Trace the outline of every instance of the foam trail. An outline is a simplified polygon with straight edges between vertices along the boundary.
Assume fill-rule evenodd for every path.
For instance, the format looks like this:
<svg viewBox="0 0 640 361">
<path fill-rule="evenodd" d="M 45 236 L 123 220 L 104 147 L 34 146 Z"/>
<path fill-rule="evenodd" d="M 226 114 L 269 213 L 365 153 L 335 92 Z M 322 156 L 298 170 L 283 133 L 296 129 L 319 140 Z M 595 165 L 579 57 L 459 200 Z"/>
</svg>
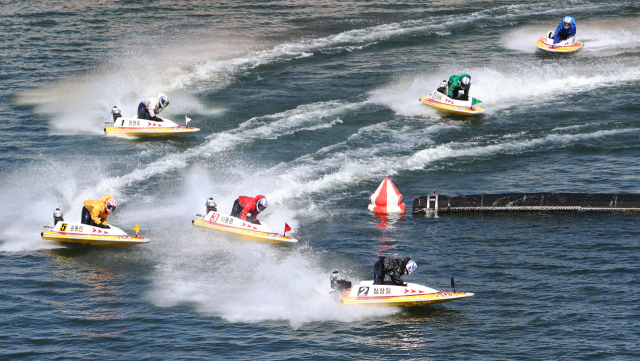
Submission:
<svg viewBox="0 0 640 361">
<path fill-rule="evenodd" d="M 207 157 L 256 140 L 272 139 L 302 131 L 312 131 L 331 127 L 342 122 L 340 115 L 352 113 L 367 104 L 365 103 L 322 102 L 302 106 L 285 112 L 251 119 L 241 124 L 236 129 L 211 135 L 207 143 L 178 154 L 171 154 L 122 176 L 104 177 L 107 172 L 91 160 L 86 163 L 78 161 L 73 162 L 77 169 L 55 162 L 35 167 L 26 171 L 22 170 L 6 177 L 3 181 L 6 190 L 15 190 L 0 195 L 6 198 L 5 203 L 13 206 L 0 209 L 0 240 L 5 240 L 0 250 L 23 250 L 29 247 L 42 248 L 43 245 L 38 236 L 43 224 L 34 225 L 33 219 L 49 220 L 54 209 L 59 206 L 72 219 L 77 219 L 75 215 L 79 215 L 84 200 L 96 198 L 96 194 L 109 194 L 122 203 L 127 202 L 130 196 L 124 190 L 137 183 L 165 173 L 188 167 L 192 159 L 203 156 Z M 201 206 L 196 207 L 195 202 L 200 203 L 210 196 L 219 197 L 220 193 L 208 194 L 204 192 L 188 197 L 190 203 L 188 207 L 181 205 L 183 214 L 191 214 L 194 208 L 200 210 Z M 284 212 L 267 218 L 275 225 L 281 225 L 287 220 L 294 229 L 298 224 L 293 218 L 292 212 Z M 207 182 L 209 177 L 204 170 L 195 168 L 190 171 L 200 174 L 197 181 L 199 185 L 194 185 L 190 188 L 209 190 L 215 188 Z M 27 179 L 42 180 L 35 191 Z M 224 206 L 232 204 L 235 195 L 222 199 Z M 48 174 L 47 180 L 56 179 L 54 183 L 44 181 L 40 174 Z M 32 246 L 23 244 L 26 238 L 35 242 Z M 32 204 L 41 201 L 42 205 L 36 207 Z"/>
<path fill-rule="evenodd" d="M 61 247 L 54 243 L 43 241 L 39 234 L 45 230 L 43 226 L 53 226 L 53 209 L 64 205 L 73 198 L 76 191 L 78 175 L 71 172 L 61 163 L 55 161 L 49 164 L 4 175 L 0 183 L 1 190 L 0 201 L 3 205 L 0 209 L 0 252 L 12 252 L 54 248 Z M 78 220 L 81 211 L 78 209 Z M 41 175 L 48 174 L 47 178 Z M 65 213 L 65 217 L 70 215 Z"/>
<path fill-rule="evenodd" d="M 98 68 L 82 74 L 65 76 L 48 85 L 19 93 L 15 100 L 16 104 L 33 106 L 36 113 L 51 116 L 51 133 L 62 135 L 84 133 L 103 134 L 103 122 L 111 120 L 110 110 L 114 106 L 118 106 L 126 117 L 136 115 L 138 103 L 145 97 L 154 96 L 162 92 L 168 92 L 172 103 L 162 115 L 169 118 L 187 113 L 210 115 L 220 114 L 225 109 L 204 107 L 199 101 L 194 92 L 174 84 L 206 55 L 210 59 L 225 59 L 247 51 L 247 47 L 230 46 L 221 41 L 195 46 L 188 41 L 176 38 L 176 44 L 167 44 L 146 38 L 129 40 L 136 44 L 132 50 L 120 50 L 104 61 Z M 234 81 L 234 75 L 222 74 L 210 74 L 201 80 L 210 82 L 205 86 L 208 91 L 222 89 Z M 141 47 L 140 43 L 150 41 L 149 46 Z M 157 44 L 163 44 L 164 48 L 159 48 Z"/>
<path fill-rule="evenodd" d="M 552 7 L 546 4 L 510 5 L 484 10 L 463 15 L 456 15 L 436 16 L 425 19 L 406 21 L 350 30 L 338 34 L 317 38 L 302 39 L 277 45 L 271 48 L 248 52 L 242 56 L 224 60 L 209 60 L 196 64 L 190 72 L 184 74 L 172 81 L 171 89 L 175 89 L 190 86 L 198 82 L 209 78 L 215 74 L 227 74 L 228 78 L 256 67 L 277 62 L 312 56 L 315 51 L 333 53 L 347 50 L 351 51 L 364 48 L 381 41 L 391 40 L 408 36 L 436 34 L 443 36 L 450 35 L 450 30 L 465 24 L 469 24 L 480 21 L 491 21 L 502 24 L 505 20 L 516 20 L 522 18 L 528 18 L 533 14 L 560 14 L 566 11 L 576 11 L 593 9 L 594 5 L 587 4 L 583 5 L 571 4 L 564 8 Z M 596 4 L 595 8 L 603 7 Z"/>
<path fill-rule="evenodd" d="M 238 183 L 217 184 L 214 196 L 223 199 L 218 203 L 230 205 L 239 189 L 249 193 L 254 192 L 266 194 L 272 204 L 283 204 L 287 201 L 302 195 L 348 185 L 361 180 L 375 179 L 382 174 L 391 175 L 403 170 L 419 169 L 432 162 L 451 157 L 486 156 L 503 152 L 522 151 L 546 144 L 562 144 L 579 140 L 638 131 L 634 129 L 611 130 L 582 134 L 551 134 L 541 139 L 525 140 L 509 137 L 509 142 L 484 146 L 473 146 L 467 143 L 452 143 L 438 146 L 402 156 L 403 148 L 406 153 L 414 146 L 416 141 L 429 143 L 428 135 L 439 133 L 447 129 L 456 129 L 456 125 L 435 124 L 425 128 L 392 130 L 387 128 L 387 122 L 362 128 L 345 143 L 334 145 L 330 151 L 322 149 L 314 155 L 305 155 L 292 162 L 281 164 L 260 173 L 270 181 L 256 184 L 252 177 Z M 115 182 L 111 179 L 104 181 L 103 187 L 112 184 L 124 185 L 149 177 L 148 173 L 136 171 L 119 179 L 127 178 L 125 182 Z M 389 141 L 376 143 L 376 152 L 371 152 L 368 139 L 384 132 L 392 136 Z M 156 167 L 146 167 L 147 171 L 154 175 L 159 173 Z M 186 160 L 182 160 L 183 167 L 188 166 Z M 357 146 L 364 142 L 367 146 Z M 184 156 L 183 154 L 170 157 Z M 254 137 L 249 135 L 248 140 Z M 283 220 L 278 219 L 276 224 Z"/>
<path fill-rule="evenodd" d="M 368 318 L 385 316 L 398 312 L 399 308 L 345 307 L 335 302 L 329 286 L 329 271 L 318 267 L 317 262 L 322 256 L 309 248 L 303 247 L 290 252 L 277 247 L 256 243 L 240 244 L 236 242 L 212 241 L 213 235 L 207 241 L 190 243 L 180 249 L 180 257 L 166 255 L 168 260 L 157 267 L 153 280 L 153 289 L 146 295 L 150 302 L 162 307 L 172 307 L 185 304 L 192 305 L 200 313 L 224 319 L 230 322 L 253 322 L 286 320 L 295 329 L 306 323 L 320 321 L 335 321 L 350 322 Z M 233 273 L 229 274 L 229 265 L 233 265 Z"/>
<path fill-rule="evenodd" d="M 608 20 L 597 20 L 577 21 L 577 28 L 576 39 L 585 43 L 585 48 L 580 52 L 587 53 L 591 56 L 609 56 L 628 51 L 637 51 L 640 47 L 640 21 L 636 18 L 619 18 L 614 21 Z M 530 25 L 521 27 L 514 30 L 510 31 L 502 37 L 502 43 L 505 48 L 534 54 L 537 50 L 535 43 L 540 37 L 545 36 L 548 31 L 554 31 L 558 24 L 556 23 L 550 23 L 546 25 Z"/>
<path fill-rule="evenodd" d="M 194 94 L 200 90 L 209 92 L 223 89 L 234 82 L 237 76 L 259 66 L 311 56 L 316 51 L 331 53 L 347 50 L 352 51 L 380 42 L 408 36 L 435 34 L 446 36 L 456 27 L 480 21 L 494 21 L 515 20 L 542 12 L 559 13 L 568 9 L 554 7 L 550 10 L 548 4 L 510 5 L 463 15 L 448 15 L 381 25 L 348 31 L 320 38 L 306 38 L 282 43 L 269 48 L 250 40 L 239 41 L 231 35 L 205 46 L 199 41 L 177 38 L 173 44 L 151 39 L 129 39 L 134 46 L 120 50 L 91 73 L 58 79 L 53 85 L 20 93 L 15 102 L 20 105 L 33 105 L 37 113 L 51 116 L 51 133 L 63 135 L 83 133 L 102 134 L 103 123 L 110 120 L 110 110 L 114 105 L 120 107 L 124 115 L 134 115 L 139 101 L 144 97 L 164 92 L 169 94 L 172 99 L 171 105 L 163 115 L 170 118 L 187 113 L 208 115 L 221 113 L 225 109 L 210 109 L 200 104 Z M 573 5 L 570 10 L 590 9 L 597 5 Z M 139 43 L 146 43 L 150 46 L 140 48 Z"/>
<path fill-rule="evenodd" d="M 176 215 L 176 211 L 185 218 L 195 210 L 201 211 L 204 200 L 212 194 L 227 213 L 239 190 L 255 191 L 266 195 L 273 205 L 295 204 L 297 200 L 309 194 L 342 188 L 359 181 L 377 179 L 382 175 L 390 175 L 405 170 L 423 169 L 426 165 L 448 158 L 486 157 L 502 153 L 519 153 L 544 146 L 567 145 L 586 139 L 592 139 L 620 134 L 630 134 L 640 132 L 637 128 L 606 130 L 582 134 L 550 134 L 540 139 L 521 139 L 525 134 L 504 137 L 504 142 L 485 145 L 470 143 L 452 143 L 433 146 L 419 151 L 411 151 L 417 141 L 424 142 L 429 133 L 438 133 L 448 128 L 455 129 L 453 125 L 435 124 L 425 129 L 388 129 L 383 132 L 391 134 L 389 141 L 376 144 L 376 152 L 371 152 L 369 139 L 389 125 L 384 123 L 362 128 L 344 143 L 332 146 L 330 150 L 322 149 L 314 155 L 307 155 L 288 163 L 284 163 L 261 172 L 263 181 L 257 185 L 252 178 L 247 178 L 239 183 L 216 184 L 214 188 L 207 173 L 199 167 L 192 168 L 183 196 L 170 202 L 166 214 L 160 213 L 155 205 L 160 200 L 155 198 L 152 210 L 142 211 L 145 205 L 135 206 L 130 211 L 139 218 L 141 212 L 155 214 L 147 219 L 167 219 Z M 1 251 L 13 251 L 48 247 L 39 239 L 42 224 L 33 223 L 37 218 L 49 222 L 53 208 L 61 206 L 65 209 L 66 217 L 75 218 L 79 213 L 83 201 L 98 193 L 108 193 L 126 202 L 127 196 L 110 187 L 110 183 L 124 186 L 144 177 L 135 177 L 136 172 L 124 177 L 113 178 L 92 188 L 92 179 L 86 179 L 86 185 L 78 185 L 76 175 L 66 168 L 54 163 L 43 168 L 31 169 L 28 173 L 39 174 L 46 172 L 58 181 L 53 184 L 38 177 L 18 172 L 4 179 L 1 200 L 7 206 L 0 209 L 0 239 L 5 241 L 0 247 Z M 280 206 L 278 214 L 267 214 L 267 219 L 277 230 L 286 221 L 297 227 L 295 220 L 296 211 Z M 40 184 L 25 183 L 25 179 L 40 179 Z M 127 178 L 125 182 L 113 182 L 123 178 Z M 78 192 L 79 187 L 86 187 L 84 191 Z M 103 172 L 96 170 L 96 178 Z M 312 206 L 306 203 L 300 207 Z M 125 213 L 122 219 L 129 219 Z"/>
<path fill-rule="evenodd" d="M 564 145 L 570 144 L 587 139 L 594 139 L 606 136 L 637 133 L 640 129 L 636 128 L 605 130 L 582 134 L 550 134 L 540 139 L 521 140 L 517 138 L 507 137 L 508 141 L 501 143 L 485 145 L 475 145 L 471 143 L 449 143 L 429 148 L 404 156 L 391 155 L 387 156 L 372 155 L 369 149 L 363 148 L 355 149 L 351 147 L 343 153 L 336 153 L 324 158 L 312 161 L 307 156 L 300 165 L 280 165 L 267 172 L 279 180 L 277 189 L 266 193 L 271 202 L 285 203 L 289 201 L 311 193 L 337 189 L 348 186 L 359 181 L 377 179 L 383 175 L 391 175 L 404 170 L 413 170 L 422 169 L 427 165 L 448 158 L 487 157 L 495 154 L 515 152 L 520 153 L 543 146 Z M 377 144 L 377 147 L 392 148 L 395 141 L 385 144 Z M 316 177 L 311 177 L 309 173 L 315 173 Z M 287 173 L 281 174 L 287 169 Z"/>
<path fill-rule="evenodd" d="M 329 278 L 331 270 L 340 269 L 346 275 L 355 274 L 353 262 L 331 261 L 335 267 L 329 270 L 321 266 L 328 264 L 322 259 L 327 257 L 326 252 L 315 250 L 303 243 L 289 247 L 241 241 L 234 237 L 207 230 L 195 229 L 182 219 L 181 214 L 192 212 L 194 206 L 202 210 L 210 186 L 207 182 L 209 176 L 203 168 L 196 166 L 188 171 L 182 194 L 164 195 L 154 199 L 153 211 L 145 210 L 143 204 L 127 210 L 123 217 L 130 217 L 135 214 L 138 219 L 162 220 L 164 228 L 153 231 L 155 247 L 149 249 L 156 263 L 151 279 L 151 289 L 146 295 L 148 301 L 160 307 L 188 306 L 205 315 L 221 318 L 229 322 L 252 323 L 266 321 L 287 321 L 294 330 L 309 322 L 324 321 L 334 321 L 349 322 L 382 317 L 399 312 L 400 308 L 344 307 L 336 303 L 334 295 L 330 295 Z M 280 206 L 278 213 L 283 213 Z"/>
<path fill-rule="evenodd" d="M 160 260 L 152 277 L 153 286 L 147 295 L 147 300 L 160 307 L 188 306 L 203 314 L 237 323 L 249 323 L 269 321 L 287 321 L 294 330 L 309 322 L 326 321 L 350 322 L 387 316 L 399 312 L 396 308 L 345 307 L 336 303 L 329 293 L 328 270 L 320 266 L 327 263 L 324 257 L 336 258 L 316 251 L 311 247 L 303 245 L 289 249 L 256 243 L 239 243 L 222 235 L 202 230 L 190 236 L 188 242 L 175 242 L 159 248 L 155 258 Z M 386 158 L 374 155 L 367 148 L 353 149 L 350 145 L 345 153 L 334 147 L 334 153 L 321 152 L 319 161 L 306 156 L 288 164 L 282 164 L 263 172 L 263 187 L 268 189 L 267 196 L 273 202 L 284 204 L 294 201 L 302 195 L 347 187 L 356 181 L 379 178 L 381 174 L 409 169 L 420 169 L 426 165 L 446 158 L 485 157 L 501 153 L 517 153 L 546 146 L 565 145 L 592 138 L 640 132 L 639 127 L 579 134 L 552 134 L 536 139 L 522 139 L 525 134 L 502 138 L 502 143 L 482 145 L 471 143 L 452 143 L 428 148 L 402 156 Z M 362 129 L 351 138 L 351 142 L 366 141 L 367 136 L 380 132 L 381 127 L 394 125 L 390 122 L 386 124 L 378 124 Z M 351 277 L 362 267 L 344 259 L 336 268 Z M 383 150 L 390 150 L 397 140 L 382 144 Z M 239 184 L 230 186 L 244 189 L 249 180 Z M 396 133 L 396 137 L 406 136 L 407 128 Z M 441 125 L 434 125 L 430 132 L 436 132 Z M 233 274 L 228 273 L 229 265 L 233 265 Z M 310 179 L 313 172 L 322 176 Z M 179 237 L 164 237 L 174 239 Z"/>
<path fill-rule="evenodd" d="M 561 94 L 565 95 L 592 91 L 596 89 L 640 80 L 640 66 L 618 64 L 613 68 L 608 61 L 606 66 L 601 67 L 590 64 L 567 65 L 563 64 L 504 64 L 479 68 L 443 69 L 416 77 L 405 76 L 386 86 L 370 92 L 369 102 L 387 106 L 399 115 L 431 117 L 441 114 L 437 111 L 420 103 L 417 98 L 426 97 L 444 80 L 451 74 L 459 74 L 465 72 L 472 74 L 472 84 L 470 95 L 483 101 L 487 113 L 517 105 L 537 106 L 541 98 L 555 99 Z"/>
<path fill-rule="evenodd" d="M 95 191 L 109 193 L 159 174 L 187 167 L 190 160 L 201 156 L 210 156 L 252 141 L 266 139 L 276 139 L 281 136 L 292 134 L 301 131 L 311 131 L 325 128 L 343 122 L 339 119 L 339 115 L 355 111 L 366 104 L 363 103 L 322 102 L 309 105 L 303 105 L 293 110 L 273 115 L 253 118 L 241 124 L 235 129 L 210 135 L 208 142 L 198 147 L 191 148 L 182 153 L 169 155 L 151 163 L 126 175 L 104 179 L 88 192 L 95 193 Z M 78 194 L 79 200 L 89 194 Z M 268 122 L 274 119 L 278 120 Z"/>
</svg>

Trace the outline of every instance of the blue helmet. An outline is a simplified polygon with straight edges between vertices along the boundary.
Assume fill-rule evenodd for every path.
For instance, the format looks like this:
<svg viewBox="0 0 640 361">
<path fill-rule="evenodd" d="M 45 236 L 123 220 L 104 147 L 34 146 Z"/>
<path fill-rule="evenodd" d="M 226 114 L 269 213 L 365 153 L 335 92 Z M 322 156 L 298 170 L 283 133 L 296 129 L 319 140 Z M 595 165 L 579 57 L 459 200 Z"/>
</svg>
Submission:
<svg viewBox="0 0 640 361">
<path fill-rule="evenodd" d="M 573 24 L 574 23 L 574 19 L 572 17 L 566 16 L 568 17 L 564 17 L 563 21 L 563 25 L 565 29 L 569 29 Z"/>
<path fill-rule="evenodd" d="M 410 274 L 416 271 L 417 269 L 417 264 L 413 261 L 409 261 L 408 263 L 407 261 L 406 267 L 407 273 Z"/>
<path fill-rule="evenodd" d="M 167 95 L 163 94 L 159 94 L 158 97 L 158 98 L 160 102 L 161 107 L 164 108 L 169 105 L 169 100 Z"/>
<path fill-rule="evenodd" d="M 265 198 L 260 198 L 257 203 L 256 206 L 257 211 L 260 212 L 264 211 L 264 209 L 266 209 L 268 205 L 267 203 L 267 199 Z"/>
</svg>

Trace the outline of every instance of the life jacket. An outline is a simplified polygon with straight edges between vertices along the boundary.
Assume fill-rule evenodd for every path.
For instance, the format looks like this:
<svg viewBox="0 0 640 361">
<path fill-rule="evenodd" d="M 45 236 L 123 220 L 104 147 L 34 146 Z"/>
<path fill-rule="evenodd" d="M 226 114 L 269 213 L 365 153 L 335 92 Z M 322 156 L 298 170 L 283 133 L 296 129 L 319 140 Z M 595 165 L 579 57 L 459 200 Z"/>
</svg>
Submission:
<svg viewBox="0 0 640 361">
<path fill-rule="evenodd" d="M 107 194 L 102 200 L 88 200 L 84 202 L 84 205 L 90 213 L 91 217 L 94 222 L 98 224 L 107 225 L 107 219 L 110 214 L 106 212 L 106 201 L 113 198 Z"/>
<path fill-rule="evenodd" d="M 242 206 L 242 210 L 240 214 L 240 218 L 247 221 L 247 214 L 251 213 L 251 219 L 256 220 L 257 215 L 261 212 L 257 208 L 257 204 L 258 200 L 262 198 L 267 198 L 262 195 L 258 195 L 253 197 L 242 196 L 238 198 L 238 203 Z"/>
</svg>

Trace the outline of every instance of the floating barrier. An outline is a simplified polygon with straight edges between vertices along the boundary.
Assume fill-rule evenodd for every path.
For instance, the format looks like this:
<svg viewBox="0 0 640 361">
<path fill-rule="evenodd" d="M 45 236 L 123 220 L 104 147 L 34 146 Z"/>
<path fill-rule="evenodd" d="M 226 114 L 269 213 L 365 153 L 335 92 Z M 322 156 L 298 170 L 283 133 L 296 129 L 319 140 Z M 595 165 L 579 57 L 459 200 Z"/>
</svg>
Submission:
<svg viewBox="0 0 640 361">
<path fill-rule="evenodd" d="M 611 194 L 589 193 L 521 193 L 499 194 L 469 195 L 459 195 L 455 196 L 439 195 L 434 191 L 433 195 L 415 197 L 413 203 L 413 213 L 435 213 L 474 212 L 555 211 L 577 211 L 584 212 L 588 211 L 607 212 L 640 212 L 640 194 Z"/>
<path fill-rule="evenodd" d="M 368 210 L 377 213 L 402 213 L 406 211 L 406 206 L 402 202 L 402 196 L 395 186 L 388 177 L 385 177 L 375 192 L 370 196 L 371 204 L 368 205 Z"/>
</svg>

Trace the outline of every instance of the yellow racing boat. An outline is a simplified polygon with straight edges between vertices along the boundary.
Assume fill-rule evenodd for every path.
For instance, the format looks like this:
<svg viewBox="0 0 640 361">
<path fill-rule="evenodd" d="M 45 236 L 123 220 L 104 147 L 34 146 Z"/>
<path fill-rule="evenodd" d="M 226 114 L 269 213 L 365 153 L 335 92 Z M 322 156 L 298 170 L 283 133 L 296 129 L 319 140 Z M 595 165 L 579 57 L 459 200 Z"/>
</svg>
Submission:
<svg viewBox="0 0 640 361">
<path fill-rule="evenodd" d="M 298 243 L 297 239 L 273 231 L 271 227 L 264 222 L 253 223 L 239 218 L 217 212 L 214 200 L 210 198 L 207 202 L 207 213 L 204 217 L 199 214 L 197 216 L 202 217 L 192 221 L 193 226 L 209 229 L 233 235 L 246 240 L 271 243 Z M 285 230 L 287 226 L 285 222 Z"/>
<path fill-rule="evenodd" d="M 573 37 L 555 44 L 554 43 L 553 35 L 554 33 L 553 31 L 549 31 L 546 37 L 542 37 L 536 41 L 536 46 L 541 50 L 546 52 L 557 53 L 571 53 L 576 52 L 582 49 L 584 45 L 584 43 L 578 41 Z"/>
<path fill-rule="evenodd" d="M 150 242 L 149 239 L 138 236 L 139 227 L 136 223 L 136 235 L 129 235 L 121 229 L 111 225 L 107 228 L 97 227 L 77 222 L 65 222 L 59 209 L 54 212 L 54 227 L 50 230 L 45 231 L 41 233 L 41 237 L 46 240 L 65 243 L 86 244 L 97 246 L 128 246 L 141 244 Z"/>
<path fill-rule="evenodd" d="M 151 137 L 174 136 L 193 133 L 199 131 L 199 128 L 185 126 L 181 126 L 170 120 L 165 118 L 157 118 L 161 121 L 156 120 L 138 119 L 137 117 L 131 118 L 122 117 L 119 109 L 115 106 L 112 110 L 113 119 L 113 123 L 106 123 L 111 124 L 104 129 L 105 133 L 110 134 L 117 134 L 140 137 L 143 136 Z M 185 116 L 186 125 L 190 119 Z"/>
<path fill-rule="evenodd" d="M 379 285 L 374 285 L 372 281 L 361 281 L 359 285 L 354 286 L 344 277 L 339 276 L 336 270 L 331 277 L 331 287 L 336 294 L 339 302 L 343 304 L 356 305 L 403 306 L 418 306 L 431 305 L 460 299 L 473 296 L 475 293 L 465 292 L 456 292 L 454 287 L 453 291 L 441 291 L 428 287 L 413 283 L 408 283 L 404 286 L 399 286 L 389 282 Z M 452 285 L 454 285 L 453 277 L 452 279 Z"/>
<path fill-rule="evenodd" d="M 465 101 L 463 100 L 453 99 L 444 94 L 434 90 L 429 97 L 419 99 L 420 102 L 426 105 L 445 113 L 451 113 L 459 115 L 477 115 L 482 113 L 486 110 L 475 105 L 476 104 L 481 102 L 474 98 Z"/>
</svg>

